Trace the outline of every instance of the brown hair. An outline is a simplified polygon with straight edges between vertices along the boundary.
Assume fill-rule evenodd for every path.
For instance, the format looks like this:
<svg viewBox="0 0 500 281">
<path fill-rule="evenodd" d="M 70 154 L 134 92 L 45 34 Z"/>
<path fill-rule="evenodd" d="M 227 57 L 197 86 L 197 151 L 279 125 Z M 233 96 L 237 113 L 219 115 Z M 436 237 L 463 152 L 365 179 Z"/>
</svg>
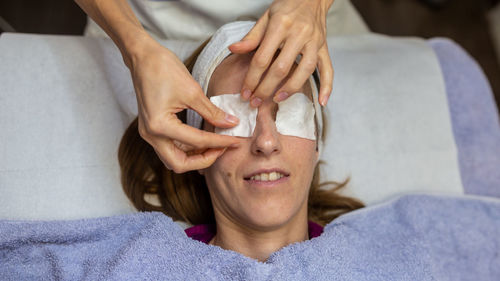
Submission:
<svg viewBox="0 0 500 281">
<path fill-rule="evenodd" d="M 167 169 L 157 155 L 154 150 L 138 133 L 138 119 L 136 118 L 129 126 L 123 136 L 119 147 L 118 156 L 121 172 L 121 182 L 125 193 L 139 211 L 159 211 L 169 216 L 175 221 L 183 221 L 194 225 L 198 224 L 215 223 L 214 212 L 205 178 L 196 171 L 177 174 Z M 319 167 L 323 162 L 319 161 L 315 168 L 310 188 L 308 202 L 308 219 L 324 226 L 340 215 L 364 207 L 363 203 L 357 199 L 340 195 L 337 191 L 347 185 L 349 178 L 341 183 L 335 182 L 319 183 Z M 189 71 L 191 71 L 198 56 L 209 40 L 200 45 L 184 63 Z M 146 195 L 156 195 L 160 202 L 161 206 L 152 205 L 145 200 Z M 179 120 L 186 121 L 186 110 L 177 113 Z M 325 138 L 326 132 L 325 128 L 320 137 Z M 322 188 L 324 186 L 332 186 L 328 189 Z M 324 117 L 324 129 L 327 121 Z"/>
</svg>

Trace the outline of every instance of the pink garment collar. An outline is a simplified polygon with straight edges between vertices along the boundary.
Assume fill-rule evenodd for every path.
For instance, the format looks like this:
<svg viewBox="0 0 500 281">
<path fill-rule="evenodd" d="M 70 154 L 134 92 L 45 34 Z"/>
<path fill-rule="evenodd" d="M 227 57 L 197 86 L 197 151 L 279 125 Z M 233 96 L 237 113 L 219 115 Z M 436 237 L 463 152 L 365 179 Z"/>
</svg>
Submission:
<svg viewBox="0 0 500 281">
<path fill-rule="evenodd" d="M 216 230 L 215 224 L 199 224 L 186 229 L 185 230 L 186 235 L 191 238 L 208 244 L 212 239 L 215 236 Z M 320 225 L 312 221 L 308 221 L 309 240 L 310 239 L 317 237 L 321 235 L 323 231 L 323 227 Z"/>
</svg>

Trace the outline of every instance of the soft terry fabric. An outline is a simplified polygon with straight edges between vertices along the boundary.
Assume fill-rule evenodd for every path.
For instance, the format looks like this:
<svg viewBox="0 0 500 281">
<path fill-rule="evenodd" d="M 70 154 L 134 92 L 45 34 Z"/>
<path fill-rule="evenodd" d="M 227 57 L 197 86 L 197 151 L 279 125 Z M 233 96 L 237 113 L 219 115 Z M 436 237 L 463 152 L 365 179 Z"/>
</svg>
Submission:
<svg viewBox="0 0 500 281">
<path fill-rule="evenodd" d="M 315 109 L 313 104 L 304 93 L 296 93 L 287 99 L 278 103 L 278 108 L 275 121 L 277 131 L 282 135 L 294 136 L 312 140 L 316 140 L 315 129 Z M 238 117 L 240 121 L 239 124 L 232 128 L 215 128 L 215 133 L 226 135 L 244 137 L 251 137 L 254 132 L 256 124 L 256 120 L 258 109 L 250 106 L 248 101 L 243 101 L 239 94 L 225 94 L 210 97 L 210 101 L 218 107 L 228 113 Z"/>
<path fill-rule="evenodd" d="M 497 281 L 500 276 L 500 200 L 476 196 L 453 197 L 425 195 L 407 195 L 393 201 L 359 210 L 340 217 L 326 226 L 321 236 L 302 242 L 289 245 L 272 254 L 265 264 L 235 252 L 202 243 L 187 237 L 183 230 L 168 217 L 160 213 L 141 213 L 104 218 L 69 221 L 36 222 L 16 221 L 0 221 L 0 274 L 3 280 L 246 280 L 466 280 Z"/>
<path fill-rule="evenodd" d="M 200 224 L 188 228 L 184 230 L 187 236 L 198 241 L 208 244 L 216 234 L 216 228 L 215 224 Z M 308 227 L 309 239 L 317 237 L 322 233 L 324 228 L 320 225 L 312 221 L 308 221 Z"/>
<path fill-rule="evenodd" d="M 429 41 L 438 58 L 446 84 L 447 94 L 455 139 L 457 145 L 460 170 L 463 185 L 466 193 L 479 195 L 500 197 L 500 120 L 492 90 L 485 75 L 475 60 L 466 53 L 464 49 L 449 39 L 437 38 Z"/>
</svg>

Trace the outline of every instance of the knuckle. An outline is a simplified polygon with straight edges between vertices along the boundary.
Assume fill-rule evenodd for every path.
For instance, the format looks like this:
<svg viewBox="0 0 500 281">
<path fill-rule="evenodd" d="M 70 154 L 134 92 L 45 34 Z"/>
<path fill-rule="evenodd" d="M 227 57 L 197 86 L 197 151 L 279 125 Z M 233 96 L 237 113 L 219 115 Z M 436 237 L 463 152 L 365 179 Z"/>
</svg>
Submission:
<svg viewBox="0 0 500 281">
<path fill-rule="evenodd" d="M 307 71 L 312 73 L 315 69 L 317 63 L 316 60 L 311 59 L 307 59 L 303 61 L 304 65 L 304 69 Z"/>
<path fill-rule="evenodd" d="M 179 164 L 175 163 L 175 162 L 170 165 L 170 169 L 176 173 L 179 174 L 184 172 L 184 169 L 183 168 L 179 166 Z"/>
<path fill-rule="evenodd" d="M 285 77 L 288 73 L 288 66 L 285 62 L 279 61 L 281 62 L 277 62 L 275 68 L 274 67 L 274 72 L 277 76 L 281 77 Z"/>
<path fill-rule="evenodd" d="M 312 26 L 311 26 L 308 24 L 301 24 L 296 28 L 298 28 L 298 32 L 301 34 L 305 35 L 306 34 L 311 34 L 312 30 L 313 32 Z"/>
<path fill-rule="evenodd" d="M 279 19 L 279 24 L 284 27 L 288 28 L 292 26 L 293 22 L 293 20 L 291 16 L 284 14 L 283 14 L 279 16 L 278 21 Z"/>
<path fill-rule="evenodd" d="M 255 66 L 256 66 L 261 69 L 264 68 L 266 68 L 267 64 L 268 63 L 267 58 L 260 54 L 255 56 L 253 61 Z"/>
<path fill-rule="evenodd" d="M 154 135 L 161 134 L 163 129 L 163 122 L 161 119 L 157 118 L 154 119 L 147 123 L 146 128 L 148 134 L 152 134 Z"/>
</svg>

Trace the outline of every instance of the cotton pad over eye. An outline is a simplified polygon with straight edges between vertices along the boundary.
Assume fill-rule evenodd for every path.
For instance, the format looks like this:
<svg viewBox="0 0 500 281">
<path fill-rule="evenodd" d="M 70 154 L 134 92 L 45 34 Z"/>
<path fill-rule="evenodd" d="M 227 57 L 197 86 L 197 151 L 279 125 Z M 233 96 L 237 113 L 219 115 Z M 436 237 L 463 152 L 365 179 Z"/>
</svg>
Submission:
<svg viewBox="0 0 500 281">
<path fill-rule="evenodd" d="M 231 114 L 239 118 L 239 124 L 232 128 L 221 128 L 215 127 L 215 133 L 225 135 L 244 137 L 252 137 L 254 129 L 256 125 L 257 109 L 250 106 L 248 101 L 242 101 L 240 95 L 241 94 L 225 94 L 223 95 L 213 96 L 209 99 L 212 103 L 227 113 Z"/>
<path fill-rule="evenodd" d="M 280 102 L 276 117 L 276 127 L 278 132 L 283 135 L 295 136 L 312 140 L 316 140 L 315 133 L 315 111 L 313 103 L 309 100 L 305 94 L 301 93 L 296 93 L 285 100 Z"/>
<path fill-rule="evenodd" d="M 276 128 L 279 134 L 299 137 L 314 140 L 316 140 L 315 133 L 315 111 L 313 103 L 302 93 L 297 93 L 278 104 L 278 110 L 276 116 Z M 237 116 L 240 120 L 239 124 L 232 128 L 215 128 L 215 133 L 226 135 L 244 137 L 252 137 L 255 128 L 258 109 L 250 107 L 248 101 L 242 101 L 239 94 L 226 94 L 210 97 L 211 102 L 224 111 L 230 114 Z"/>
</svg>

